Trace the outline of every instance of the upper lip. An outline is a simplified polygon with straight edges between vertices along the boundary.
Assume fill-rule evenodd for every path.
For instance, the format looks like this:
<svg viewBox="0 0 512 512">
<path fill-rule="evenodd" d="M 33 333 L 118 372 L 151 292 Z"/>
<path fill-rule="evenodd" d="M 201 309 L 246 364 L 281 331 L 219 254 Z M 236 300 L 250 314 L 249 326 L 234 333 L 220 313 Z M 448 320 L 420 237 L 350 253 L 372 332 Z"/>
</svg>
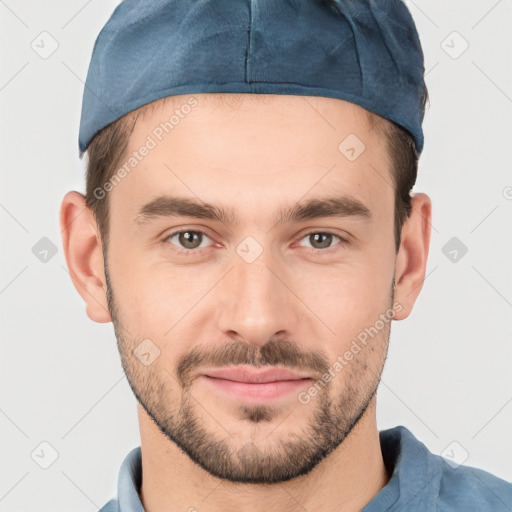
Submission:
<svg viewBox="0 0 512 512">
<path fill-rule="evenodd" d="M 249 383 L 264 383 L 289 380 L 298 380 L 310 378 L 310 376 L 298 373 L 292 370 L 277 368 L 252 369 L 241 367 L 234 367 L 232 368 L 225 368 L 208 370 L 202 373 L 206 376 L 228 380 Z"/>
</svg>

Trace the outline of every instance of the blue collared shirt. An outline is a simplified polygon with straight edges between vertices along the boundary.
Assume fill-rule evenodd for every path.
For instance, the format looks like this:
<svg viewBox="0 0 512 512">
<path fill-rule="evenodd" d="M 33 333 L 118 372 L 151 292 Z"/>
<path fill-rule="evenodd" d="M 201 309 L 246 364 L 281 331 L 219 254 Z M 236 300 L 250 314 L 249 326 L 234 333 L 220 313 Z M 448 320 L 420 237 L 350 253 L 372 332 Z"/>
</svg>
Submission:
<svg viewBox="0 0 512 512">
<path fill-rule="evenodd" d="M 451 465 L 440 456 L 432 453 L 405 427 L 398 426 L 391 429 L 380 431 L 380 443 L 385 464 L 391 474 L 390 480 L 360 512 L 512 512 L 512 484 L 485 471 L 471 467 Z M 118 497 L 108 502 L 99 512 L 145 512 L 140 500 L 139 491 L 142 479 L 141 448 L 137 447 L 128 454 L 121 465 L 118 481 Z"/>
</svg>

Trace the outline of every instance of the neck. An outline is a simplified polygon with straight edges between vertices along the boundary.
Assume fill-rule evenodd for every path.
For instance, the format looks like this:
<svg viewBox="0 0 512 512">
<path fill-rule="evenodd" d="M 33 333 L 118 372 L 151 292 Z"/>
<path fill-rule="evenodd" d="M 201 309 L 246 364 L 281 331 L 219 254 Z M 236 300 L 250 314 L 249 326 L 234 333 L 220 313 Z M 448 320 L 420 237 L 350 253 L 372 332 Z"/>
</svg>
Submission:
<svg viewBox="0 0 512 512">
<path fill-rule="evenodd" d="M 271 485 L 231 483 L 214 477 L 197 465 L 173 443 L 162 434 L 139 404 L 138 411 L 141 436 L 142 472 L 141 500 L 146 512 L 172 512 L 180 510 L 208 512 L 295 512 L 298 507 L 313 512 L 320 509 L 324 512 L 342 511 L 346 512 L 359 511 L 374 498 L 389 480 L 383 461 L 376 421 L 376 398 L 374 397 L 363 416 L 345 440 L 309 473 L 289 481 Z"/>
</svg>

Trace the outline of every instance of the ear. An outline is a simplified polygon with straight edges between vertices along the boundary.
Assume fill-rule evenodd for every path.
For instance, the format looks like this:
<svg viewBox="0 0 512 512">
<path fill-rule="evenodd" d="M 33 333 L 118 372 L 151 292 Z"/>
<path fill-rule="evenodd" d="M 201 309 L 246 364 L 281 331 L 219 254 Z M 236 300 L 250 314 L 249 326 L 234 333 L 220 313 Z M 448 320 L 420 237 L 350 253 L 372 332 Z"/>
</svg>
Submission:
<svg viewBox="0 0 512 512">
<path fill-rule="evenodd" d="M 404 224 L 402 230 L 402 238 L 396 261 L 395 280 L 395 301 L 402 305 L 402 309 L 394 315 L 394 320 L 401 320 L 408 317 L 422 288 L 425 277 L 431 232 L 432 209 L 430 199 L 425 193 L 413 194 L 411 214 Z"/>
<path fill-rule="evenodd" d="M 107 299 L 101 238 L 92 212 L 86 205 L 84 196 L 77 191 L 70 191 L 64 196 L 60 210 L 60 223 L 63 247 L 68 269 L 74 285 L 86 304 L 86 312 L 91 320 L 102 323 L 111 321 Z"/>
</svg>

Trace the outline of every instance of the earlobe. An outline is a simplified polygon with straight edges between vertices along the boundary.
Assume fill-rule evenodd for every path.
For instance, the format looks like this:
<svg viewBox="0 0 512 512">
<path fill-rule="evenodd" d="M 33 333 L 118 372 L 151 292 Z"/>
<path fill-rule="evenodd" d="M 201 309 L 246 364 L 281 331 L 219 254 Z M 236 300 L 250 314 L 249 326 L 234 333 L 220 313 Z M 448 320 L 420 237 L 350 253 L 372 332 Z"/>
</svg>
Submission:
<svg viewBox="0 0 512 512">
<path fill-rule="evenodd" d="M 421 290 L 425 279 L 427 261 L 430 242 L 432 213 L 431 200 L 425 193 L 413 194 L 411 214 L 403 225 L 401 245 L 396 259 L 395 282 L 395 301 L 402 306 L 401 310 L 393 316 L 395 320 L 400 320 L 408 317 Z"/>
<path fill-rule="evenodd" d="M 70 276 L 76 289 L 83 299 L 86 305 L 86 312 L 91 320 L 102 323 L 111 321 L 106 295 L 103 258 L 101 241 L 92 212 L 86 205 L 84 196 L 77 191 L 70 191 L 64 196 L 60 210 L 60 227 L 64 252 Z"/>
</svg>

